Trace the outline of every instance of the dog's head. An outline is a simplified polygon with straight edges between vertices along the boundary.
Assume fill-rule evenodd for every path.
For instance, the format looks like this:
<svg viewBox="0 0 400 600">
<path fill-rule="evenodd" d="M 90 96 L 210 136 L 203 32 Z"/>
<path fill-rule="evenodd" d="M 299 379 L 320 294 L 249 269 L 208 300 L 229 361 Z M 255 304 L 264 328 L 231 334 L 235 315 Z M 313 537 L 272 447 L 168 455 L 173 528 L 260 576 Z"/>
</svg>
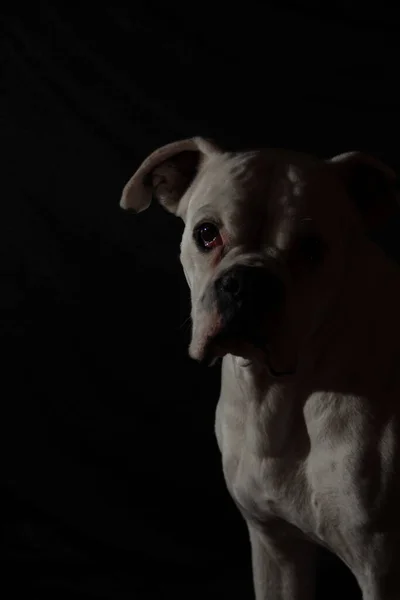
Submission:
<svg viewBox="0 0 400 600">
<path fill-rule="evenodd" d="M 335 299 L 352 255 L 366 236 L 366 231 L 392 210 L 395 204 L 394 186 L 395 174 L 379 161 L 358 152 L 344 154 L 325 161 L 301 154 L 277 150 L 231 153 L 223 152 L 211 142 L 201 138 L 194 138 L 167 145 L 149 156 L 126 185 L 122 195 L 121 206 L 138 212 L 147 208 L 154 196 L 168 210 L 184 220 L 185 227 L 181 245 L 181 260 L 191 292 L 193 329 L 189 355 L 199 360 L 228 353 L 251 359 L 272 353 L 272 359 L 286 368 L 294 367 L 301 344 L 327 314 Z"/>
</svg>

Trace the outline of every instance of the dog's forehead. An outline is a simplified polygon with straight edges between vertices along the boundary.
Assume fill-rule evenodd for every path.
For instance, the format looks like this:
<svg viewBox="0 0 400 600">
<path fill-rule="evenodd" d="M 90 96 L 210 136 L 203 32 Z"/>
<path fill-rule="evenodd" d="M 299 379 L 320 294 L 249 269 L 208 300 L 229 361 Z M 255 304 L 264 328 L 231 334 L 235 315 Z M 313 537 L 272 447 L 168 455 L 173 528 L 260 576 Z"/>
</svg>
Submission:
<svg viewBox="0 0 400 600">
<path fill-rule="evenodd" d="M 244 191 L 252 178 L 252 172 L 251 163 L 254 155 L 248 153 L 236 154 L 224 153 L 207 158 L 204 163 L 198 175 L 189 206 L 189 214 L 193 214 L 200 210 L 220 211 L 227 212 L 231 208 L 237 205 L 243 197 Z"/>
<path fill-rule="evenodd" d="M 289 209 L 294 199 L 302 197 L 312 164 L 311 159 L 300 154 L 273 150 L 262 150 L 238 153 L 224 153 L 208 158 L 203 164 L 191 193 L 188 209 L 188 221 L 196 221 L 204 217 L 218 217 L 222 215 L 226 218 L 266 215 L 273 204 L 278 203 L 284 210 Z M 273 205 L 271 210 L 277 209 Z"/>
</svg>

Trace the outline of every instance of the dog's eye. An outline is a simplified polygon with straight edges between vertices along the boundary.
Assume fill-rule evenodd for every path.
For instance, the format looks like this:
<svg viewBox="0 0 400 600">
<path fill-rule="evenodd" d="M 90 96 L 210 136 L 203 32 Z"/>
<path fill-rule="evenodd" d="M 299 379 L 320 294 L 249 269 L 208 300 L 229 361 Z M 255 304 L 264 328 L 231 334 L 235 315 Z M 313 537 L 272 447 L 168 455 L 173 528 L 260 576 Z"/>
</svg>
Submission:
<svg viewBox="0 0 400 600">
<path fill-rule="evenodd" d="M 325 254 L 326 248 L 325 243 L 319 236 L 315 235 L 308 235 L 301 238 L 298 245 L 298 251 L 303 260 L 304 260 L 311 264 L 315 265 L 319 264 L 322 260 Z"/>
<path fill-rule="evenodd" d="M 194 230 L 194 238 L 198 247 L 204 251 L 209 251 L 222 244 L 222 239 L 218 228 L 215 224 L 211 223 L 203 223 Z"/>
</svg>

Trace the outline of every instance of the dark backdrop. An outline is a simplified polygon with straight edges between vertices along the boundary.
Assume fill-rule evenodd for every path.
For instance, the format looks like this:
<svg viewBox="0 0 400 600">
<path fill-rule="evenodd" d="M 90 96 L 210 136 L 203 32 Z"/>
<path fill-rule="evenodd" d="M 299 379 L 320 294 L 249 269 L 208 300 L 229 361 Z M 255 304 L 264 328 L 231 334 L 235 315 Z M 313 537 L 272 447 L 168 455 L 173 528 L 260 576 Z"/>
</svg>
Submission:
<svg viewBox="0 0 400 600">
<path fill-rule="evenodd" d="M 185 9 L 139 2 L 75 5 L 41 2 L 1 9 L 1 130 L 2 173 L 0 233 L 1 385 L 0 411 L 2 527 L 3 598 L 36 592 L 43 598 L 251 598 L 250 557 L 245 528 L 225 490 L 212 426 L 220 381 L 218 370 L 203 368 L 187 359 L 189 296 L 178 260 L 181 223 L 155 206 L 138 217 L 120 211 L 118 204 L 123 185 L 147 153 L 164 143 L 195 134 L 211 136 L 227 146 L 276 145 L 312 151 L 324 156 L 351 149 L 366 149 L 397 167 L 399 162 L 400 105 L 398 19 L 385 8 L 365 8 L 360 13 L 339 2 L 329 15 L 305 2 L 257 11 L 247 3 L 232 8 L 190 4 Z M 342 567 L 321 554 L 320 580 L 321 598 L 334 598 L 354 584 Z M 396 231 L 389 225 L 381 240 L 398 252 Z"/>
</svg>

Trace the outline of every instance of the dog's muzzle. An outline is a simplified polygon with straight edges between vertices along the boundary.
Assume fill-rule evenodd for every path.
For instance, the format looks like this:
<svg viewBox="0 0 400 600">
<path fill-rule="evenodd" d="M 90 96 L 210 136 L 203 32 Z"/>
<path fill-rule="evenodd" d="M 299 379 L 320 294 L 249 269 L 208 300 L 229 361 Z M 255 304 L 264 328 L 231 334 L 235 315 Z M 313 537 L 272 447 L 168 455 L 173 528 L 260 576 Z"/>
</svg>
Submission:
<svg viewBox="0 0 400 600">
<path fill-rule="evenodd" d="M 214 287 L 217 307 L 222 323 L 220 336 L 232 338 L 239 338 L 251 342 L 256 341 L 258 337 L 265 338 L 266 333 L 265 328 L 266 324 L 277 312 L 282 305 L 284 296 L 284 285 L 282 281 L 277 275 L 265 268 L 251 266 L 237 265 L 224 272 L 215 282 Z"/>
</svg>

